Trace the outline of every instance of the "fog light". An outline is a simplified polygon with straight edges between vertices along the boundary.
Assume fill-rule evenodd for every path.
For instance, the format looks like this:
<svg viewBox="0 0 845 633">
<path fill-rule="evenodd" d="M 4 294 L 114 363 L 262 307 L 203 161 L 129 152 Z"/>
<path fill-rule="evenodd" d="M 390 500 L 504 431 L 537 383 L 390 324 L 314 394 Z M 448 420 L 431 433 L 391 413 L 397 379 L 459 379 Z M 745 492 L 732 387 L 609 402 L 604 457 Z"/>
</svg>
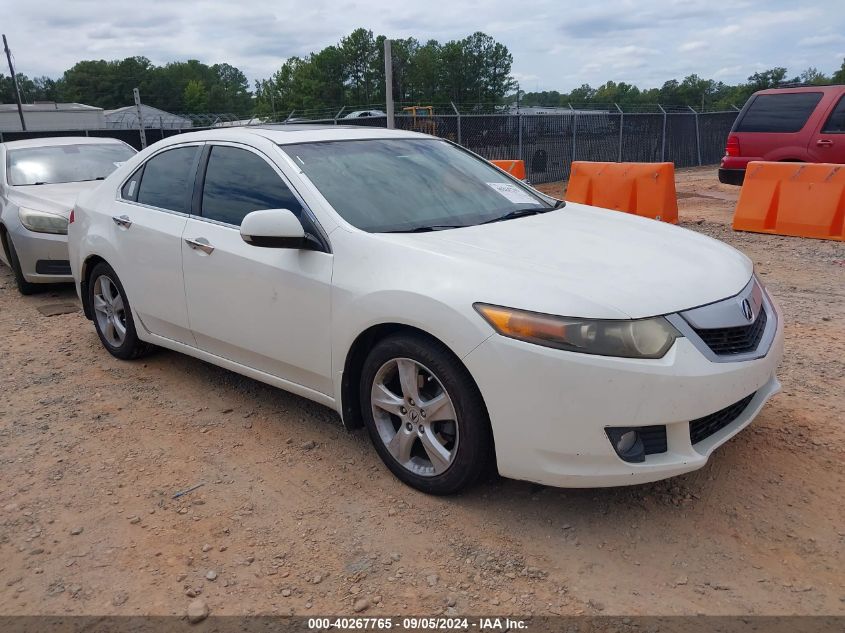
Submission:
<svg viewBox="0 0 845 633">
<path fill-rule="evenodd" d="M 645 450 L 643 442 L 637 430 L 632 428 L 618 427 L 612 427 L 605 429 L 608 437 L 617 455 L 626 462 L 636 463 L 645 461 Z"/>
</svg>

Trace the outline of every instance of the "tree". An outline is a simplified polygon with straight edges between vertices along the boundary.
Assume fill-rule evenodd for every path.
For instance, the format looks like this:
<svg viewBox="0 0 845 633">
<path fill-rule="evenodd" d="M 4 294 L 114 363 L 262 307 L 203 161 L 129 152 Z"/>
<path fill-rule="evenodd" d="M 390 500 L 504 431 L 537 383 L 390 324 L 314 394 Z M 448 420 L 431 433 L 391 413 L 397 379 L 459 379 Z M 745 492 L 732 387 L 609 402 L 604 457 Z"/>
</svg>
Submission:
<svg viewBox="0 0 845 633">
<path fill-rule="evenodd" d="M 830 78 L 825 75 L 815 67 L 809 67 L 799 75 L 801 82 L 811 85 L 822 85 L 830 83 Z"/>
<path fill-rule="evenodd" d="M 204 84 L 198 80 L 190 80 L 186 85 L 183 96 L 184 111 L 190 113 L 200 113 L 208 111 L 208 103 L 207 92 Z"/>
<path fill-rule="evenodd" d="M 377 50 L 372 31 L 362 28 L 358 28 L 349 35 L 341 40 L 340 49 L 343 55 L 346 79 L 353 91 L 354 104 L 369 104 L 374 91 L 373 80 L 374 64 L 377 60 Z"/>
<path fill-rule="evenodd" d="M 845 84 L 845 59 L 843 59 L 843 62 L 840 68 L 832 75 L 831 79 L 832 83 L 837 84 Z"/>
</svg>

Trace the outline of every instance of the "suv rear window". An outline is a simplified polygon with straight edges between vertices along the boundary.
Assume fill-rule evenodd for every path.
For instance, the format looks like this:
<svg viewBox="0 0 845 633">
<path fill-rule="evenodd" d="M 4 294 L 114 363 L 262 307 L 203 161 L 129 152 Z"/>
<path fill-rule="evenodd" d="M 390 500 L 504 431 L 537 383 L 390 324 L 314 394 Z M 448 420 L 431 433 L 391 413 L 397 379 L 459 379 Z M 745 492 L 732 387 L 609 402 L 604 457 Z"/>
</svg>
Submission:
<svg viewBox="0 0 845 633">
<path fill-rule="evenodd" d="M 789 133 L 801 130 L 821 99 L 823 93 L 817 92 L 803 92 L 799 93 L 765 94 L 756 96 L 750 104 L 735 130 L 737 132 L 760 132 Z"/>
</svg>

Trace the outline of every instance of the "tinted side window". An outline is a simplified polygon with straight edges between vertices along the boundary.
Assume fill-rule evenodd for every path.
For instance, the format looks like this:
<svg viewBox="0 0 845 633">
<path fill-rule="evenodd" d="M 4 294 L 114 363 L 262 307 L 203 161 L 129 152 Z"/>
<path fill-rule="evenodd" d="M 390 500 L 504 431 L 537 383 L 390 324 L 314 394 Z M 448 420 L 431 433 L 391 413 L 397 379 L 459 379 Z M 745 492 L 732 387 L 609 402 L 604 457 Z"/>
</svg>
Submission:
<svg viewBox="0 0 845 633">
<path fill-rule="evenodd" d="M 845 95 L 839 99 L 839 100 L 824 126 L 823 132 L 830 133 L 845 133 Z"/>
<path fill-rule="evenodd" d="M 736 128 L 735 132 L 770 132 L 783 133 L 796 132 L 802 129 L 811 114 L 822 97 L 822 93 L 799 93 L 767 94 L 755 96 Z"/>
<path fill-rule="evenodd" d="M 190 209 L 190 198 L 193 188 L 195 160 L 199 147 L 193 146 L 169 150 L 155 156 L 145 164 L 137 198 L 137 202 L 161 208 L 184 213 L 188 213 Z"/>
<path fill-rule="evenodd" d="M 245 215 L 256 210 L 285 208 L 300 216 L 301 205 L 280 177 L 268 163 L 257 155 L 249 151 L 225 146 L 214 146 L 211 151 L 208 162 L 203 189 L 202 210 L 203 217 L 239 226 Z"/>
<path fill-rule="evenodd" d="M 138 192 L 138 188 L 143 170 L 143 166 L 135 171 L 128 181 L 124 185 L 121 191 L 121 197 L 126 200 L 131 200 L 133 201 L 137 199 Z"/>
</svg>

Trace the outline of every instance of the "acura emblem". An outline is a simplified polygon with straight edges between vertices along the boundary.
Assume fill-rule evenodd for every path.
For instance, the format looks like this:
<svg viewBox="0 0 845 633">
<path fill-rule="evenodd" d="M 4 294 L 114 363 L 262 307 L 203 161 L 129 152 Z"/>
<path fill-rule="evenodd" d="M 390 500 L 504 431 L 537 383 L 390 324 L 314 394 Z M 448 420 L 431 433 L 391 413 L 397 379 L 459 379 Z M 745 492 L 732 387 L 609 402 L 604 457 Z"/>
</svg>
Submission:
<svg viewBox="0 0 845 633">
<path fill-rule="evenodd" d="M 743 299 L 741 304 L 742 310 L 744 315 L 748 321 L 752 321 L 754 316 L 752 308 L 748 299 Z"/>
</svg>

